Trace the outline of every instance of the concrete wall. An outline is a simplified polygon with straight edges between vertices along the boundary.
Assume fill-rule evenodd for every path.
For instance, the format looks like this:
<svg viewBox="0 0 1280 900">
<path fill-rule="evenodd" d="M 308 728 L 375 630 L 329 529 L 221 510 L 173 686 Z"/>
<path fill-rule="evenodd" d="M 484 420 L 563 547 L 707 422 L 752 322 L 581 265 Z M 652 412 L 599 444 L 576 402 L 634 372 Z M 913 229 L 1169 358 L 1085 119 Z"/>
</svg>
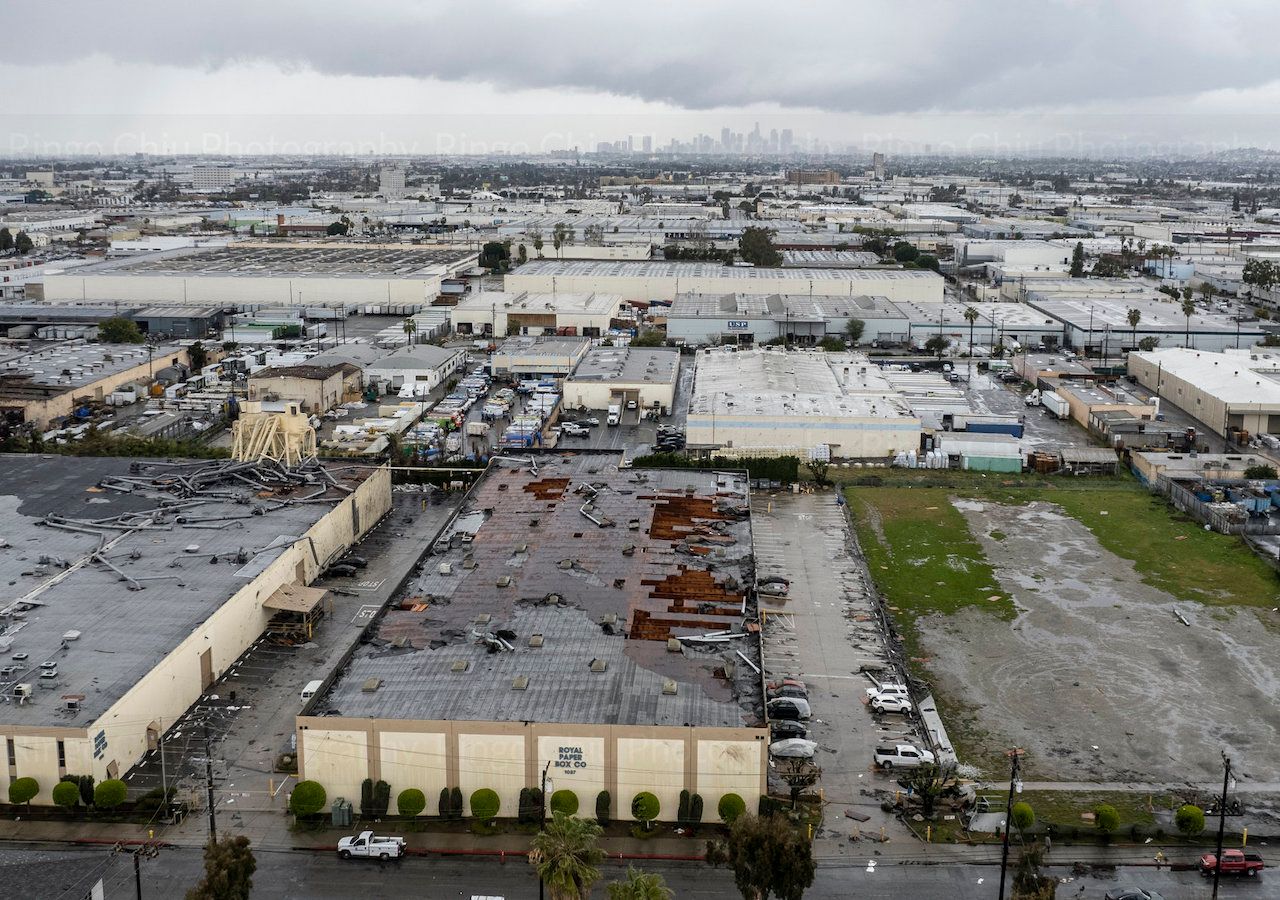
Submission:
<svg viewBox="0 0 1280 900">
<path fill-rule="evenodd" d="M 718 277 L 617 275 L 579 276 L 564 274 L 524 274 L 520 268 L 504 277 L 504 291 L 550 292 L 554 290 L 571 293 L 619 293 L 625 301 L 675 300 L 676 293 L 809 294 L 809 278 L 786 277 L 793 270 L 777 269 L 777 277 Z M 814 278 L 812 291 L 813 296 L 882 296 L 892 301 L 941 302 L 943 298 L 943 279 L 939 276 L 933 278 L 898 278 L 888 277 L 872 279 Z"/>
<path fill-rule="evenodd" d="M 1267 403 L 1229 405 L 1221 398 L 1205 390 L 1190 380 L 1180 377 L 1167 369 L 1161 370 L 1158 352 L 1152 359 L 1142 354 L 1128 354 L 1127 370 L 1129 374 L 1137 378 L 1139 383 L 1154 391 L 1159 380 L 1158 393 L 1163 400 L 1173 404 L 1194 417 L 1217 434 L 1222 435 L 1227 424 L 1240 428 L 1254 434 L 1280 431 L 1280 407 Z"/>
<path fill-rule="evenodd" d="M 604 410 L 613 402 L 617 402 L 613 397 L 626 393 L 629 398 L 635 397 L 642 408 L 657 405 L 670 410 L 674 404 L 675 384 L 671 383 L 660 384 L 589 381 L 580 381 L 570 378 L 564 382 L 564 404 L 566 408 L 584 407 L 594 410 Z"/>
<path fill-rule="evenodd" d="M 51 302 L 79 301 L 83 299 L 171 305 L 178 303 L 221 306 L 231 304 L 298 304 L 321 305 L 341 302 L 354 303 L 428 303 L 440 293 L 442 277 L 433 275 L 399 279 L 376 278 L 265 277 L 98 274 L 81 275 L 48 275 L 45 279 L 45 299 Z"/>
<path fill-rule="evenodd" d="M 580 815 L 593 816 L 598 792 L 609 790 L 614 818 L 630 819 L 631 800 L 641 791 L 653 792 L 661 801 L 660 820 L 675 820 L 680 790 L 703 795 L 706 820 L 713 820 L 721 796 L 730 792 L 739 794 L 752 810 L 766 789 L 767 733 L 763 729 L 701 728 L 488 722 L 297 717 L 300 778 L 318 781 L 330 797 L 358 797 L 364 778 L 387 780 L 393 797 L 411 786 L 422 790 L 429 801 L 424 815 L 437 815 L 440 789 L 460 787 L 469 812 L 470 795 L 486 787 L 500 794 L 500 817 L 515 817 L 521 788 L 538 786 L 546 770 L 549 794 L 570 789 L 578 798 Z"/>
<path fill-rule="evenodd" d="M 88 727 L 76 729 L 36 728 L 0 725 L 0 738 L 14 738 L 19 764 L 10 770 L 10 776 L 35 776 L 42 787 L 36 803 L 51 804 L 51 791 L 60 774 L 91 774 L 98 782 L 109 777 L 113 766 L 121 778 L 148 750 L 148 727 L 164 732 L 202 695 L 200 655 L 210 650 L 214 677 L 218 677 L 261 635 L 271 615 L 261 604 L 281 586 L 296 582 L 301 571 L 303 584 L 312 581 L 329 561 L 374 526 L 391 509 L 390 471 L 384 467 L 373 472 L 358 488 L 310 528 L 303 539 L 290 546 L 257 577 L 233 594 L 153 669 Z M 63 736 L 68 765 L 60 771 L 57 765 L 56 739 Z M 93 759 L 93 742 L 101 733 L 107 748 L 100 759 Z"/>
<path fill-rule="evenodd" d="M 286 375 L 270 375 L 260 374 L 250 376 L 248 387 L 248 400 L 263 400 L 267 394 L 273 394 L 282 400 L 294 400 L 300 402 L 302 411 L 309 413 L 324 413 L 342 401 L 344 392 L 344 375 L 340 369 L 327 378 L 304 378 Z"/>
</svg>

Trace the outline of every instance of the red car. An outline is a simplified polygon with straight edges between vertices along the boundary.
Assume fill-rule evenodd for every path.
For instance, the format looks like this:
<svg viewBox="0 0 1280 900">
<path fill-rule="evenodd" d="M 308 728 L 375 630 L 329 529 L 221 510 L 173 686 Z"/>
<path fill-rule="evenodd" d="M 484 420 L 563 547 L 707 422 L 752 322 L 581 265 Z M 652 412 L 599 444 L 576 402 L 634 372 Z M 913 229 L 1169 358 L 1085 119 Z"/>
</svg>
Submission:
<svg viewBox="0 0 1280 900">
<path fill-rule="evenodd" d="M 1257 876 L 1264 867 L 1264 862 L 1260 854 L 1247 852 L 1236 849 L 1230 849 L 1222 851 L 1221 868 L 1222 874 Z M 1215 854 L 1210 853 L 1202 856 L 1199 862 L 1199 871 L 1205 875 L 1211 875 L 1218 864 Z"/>
</svg>

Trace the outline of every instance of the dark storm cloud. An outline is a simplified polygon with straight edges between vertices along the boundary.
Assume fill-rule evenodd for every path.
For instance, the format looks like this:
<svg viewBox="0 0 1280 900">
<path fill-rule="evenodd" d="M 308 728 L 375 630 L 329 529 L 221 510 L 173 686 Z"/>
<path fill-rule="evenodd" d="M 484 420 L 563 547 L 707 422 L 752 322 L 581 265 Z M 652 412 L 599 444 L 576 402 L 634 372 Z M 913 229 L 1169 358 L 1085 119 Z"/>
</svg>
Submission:
<svg viewBox="0 0 1280 900">
<path fill-rule="evenodd" d="M 270 0 L 207 3 L 64 1 L 26 5 L 21 16 L 8 18 L 8 61 L 39 65 L 102 54 L 116 60 L 208 69 L 261 61 L 333 75 L 394 76 L 492 84 L 506 90 L 537 88 L 611 93 L 693 110 L 759 104 L 861 113 L 1049 110 L 1092 103 L 1172 104 L 1206 90 L 1254 88 L 1280 78 L 1273 49 L 1280 4 L 1207 2 L 1047 2 L 1043 0 L 966 0 L 959 2 L 655 2 L 362 2 Z"/>
</svg>

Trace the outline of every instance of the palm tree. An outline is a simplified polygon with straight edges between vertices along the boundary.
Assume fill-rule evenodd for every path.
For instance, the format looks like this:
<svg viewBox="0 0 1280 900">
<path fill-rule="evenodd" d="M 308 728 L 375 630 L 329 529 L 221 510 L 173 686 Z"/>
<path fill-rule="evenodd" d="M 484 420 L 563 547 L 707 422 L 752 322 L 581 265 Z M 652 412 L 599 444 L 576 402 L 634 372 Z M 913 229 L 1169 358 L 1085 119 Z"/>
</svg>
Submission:
<svg viewBox="0 0 1280 900">
<path fill-rule="evenodd" d="M 672 890 L 667 887 L 661 875 L 643 873 L 629 866 L 624 880 L 607 885 L 608 900 L 670 900 L 674 895 Z"/>
<path fill-rule="evenodd" d="M 1141 319 L 1141 312 L 1135 308 L 1131 308 L 1127 314 L 1127 319 L 1131 327 L 1133 335 L 1133 340 L 1132 347 L 1136 349 L 1137 347 L 1136 329 Z"/>
<path fill-rule="evenodd" d="M 595 822 L 555 812 L 552 819 L 533 839 L 529 860 L 550 893 L 551 900 L 585 900 L 592 886 L 600 877 L 598 866 L 605 856 L 596 844 L 603 830 Z"/>
<path fill-rule="evenodd" d="M 1189 348 L 1189 323 L 1190 317 L 1195 311 L 1195 304 L 1189 295 L 1184 297 L 1181 304 L 1181 308 L 1186 320 L 1186 325 L 1185 346 Z"/>
<path fill-rule="evenodd" d="M 417 330 L 417 323 L 413 318 L 408 317 L 403 320 L 402 328 L 404 333 L 407 337 L 408 341 L 407 342 L 411 344 L 413 343 L 413 336 Z"/>
<path fill-rule="evenodd" d="M 969 369 L 968 374 L 970 383 L 972 383 L 974 348 L 974 326 L 976 321 L 979 317 L 979 312 L 973 306 L 967 306 L 963 314 L 964 318 L 968 322 L 970 331 L 969 352 Z"/>
</svg>

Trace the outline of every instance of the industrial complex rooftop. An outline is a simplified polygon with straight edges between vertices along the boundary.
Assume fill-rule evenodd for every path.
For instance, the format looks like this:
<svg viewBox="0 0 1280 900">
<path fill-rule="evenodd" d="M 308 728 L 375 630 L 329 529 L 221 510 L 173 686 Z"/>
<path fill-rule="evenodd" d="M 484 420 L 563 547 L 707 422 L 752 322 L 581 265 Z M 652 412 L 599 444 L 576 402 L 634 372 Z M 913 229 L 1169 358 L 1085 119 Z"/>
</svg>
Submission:
<svg viewBox="0 0 1280 900">
<path fill-rule="evenodd" d="M 142 344 L 110 344 L 88 343 L 79 338 L 4 359 L 0 366 L 0 396 L 34 390 L 43 394 L 64 392 L 92 384 L 116 373 L 128 371 L 150 361 L 157 372 L 174 361 L 184 348 L 174 345 L 156 346 L 150 350 Z"/>
<path fill-rule="evenodd" d="M 601 346 L 592 348 L 578 365 L 572 376 L 571 380 L 629 383 L 674 383 L 678 374 L 680 354 L 678 350 L 663 348 L 642 348 Z"/>
<path fill-rule="evenodd" d="M 1200 390 L 1229 404 L 1262 408 L 1280 405 L 1280 355 L 1244 351 L 1216 353 L 1178 348 L 1136 352 L 1131 355 L 1153 366 L 1158 364 L 1166 377 L 1179 379 L 1193 385 Z"/>
<path fill-rule="evenodd" d="M 604 293 L 520 292 L 483 291 L 463 296 L 454 307 L 455 311 L 468 311 L 489 312 L 493 310 L 514 313 L 527 313 L 548 312 L 605 315 L 616 314 L 623 305 L 622 295 Z"/>
<path fill-rule="evenodd" d="M 654 725 L 739 726 L 759 724 L 763 713 L 758 674 L 740 661 L 739 651 L 758 663 L 743 626 L 752 549 L 745 474 L 619 469 L 620 455 L 576 455 L 529 462 L 498 459 L 482 477 L 439 540 L 398 608 L 390 610 L 313 714 L 425 720 L 482 720 Z"/>
<path fill-rule="evenodd" d="M 636 278 L 686 278 L 785 279 L 827 281 L 848 281 L 859 285 L 861 293 L 875 293 L 874 284 L 897 280 L 941 283 L 941 276 L 929 270 L 822 268 L 761 268 L 750 266 L 729 266 L 706 262 L 631 261 L 571 261 L 533 260 L 520 267 L 517 274 L 524 276 L 550 276 L 583 277 L 616 276 Z"/>
<path fill-rule="evenodd" d="M 878 255 L 867 251 L 786 250 L 782 254 L 784 267 L 793 268 L 815 267 L 820 268 L 863 268 L 881 265 L 882 261 Z"/>
<path fill-rule="evenodd" d="M 295 247 L 272 247 L 233 245 L 214 249 L 110 262 L 77 268 L 74 272 L 76 276 L 103 274 L 149 276 L 289 277 L 360 278 L 413 278 L 439 273 L 442 268 L 451 271 L 475 260 L 475 251 L 407 248 Z"/>
<path fill-rule="evenodd" d="M 0 579 L 10 586 L 0 612 L 2 664 L 0 671 L 0 724 L 83 726 L 104 713 L 228 600 L 304 534 L 364 479 L 352 469 L 328 474 L 317 465 L 289 478 L 225 460 L 164 463 L 116 458 L 33 456 L 8 456 L 0 470 L 0 517 L 5 523 L 0 544 Z M 15 685 L 34 684 L 30 699 L 20 703 Z M 309 503 L 294 502 L 303 493 Z"/>
<path fill-rule="evenodd" d="M 805 294 L 702 294 L 684 293 L 677 295 L 668 313 L 668 318 L 696 317 L 703 318 L 734 316 L 749 318 L 764 318 L 777 321 L 820 321 L 853 317 L 884 319 L 889 318 L 906 319 L 897 305 L 882 297 L 867 296 L 837 297 L 811 297 Z"/>
</svg>

